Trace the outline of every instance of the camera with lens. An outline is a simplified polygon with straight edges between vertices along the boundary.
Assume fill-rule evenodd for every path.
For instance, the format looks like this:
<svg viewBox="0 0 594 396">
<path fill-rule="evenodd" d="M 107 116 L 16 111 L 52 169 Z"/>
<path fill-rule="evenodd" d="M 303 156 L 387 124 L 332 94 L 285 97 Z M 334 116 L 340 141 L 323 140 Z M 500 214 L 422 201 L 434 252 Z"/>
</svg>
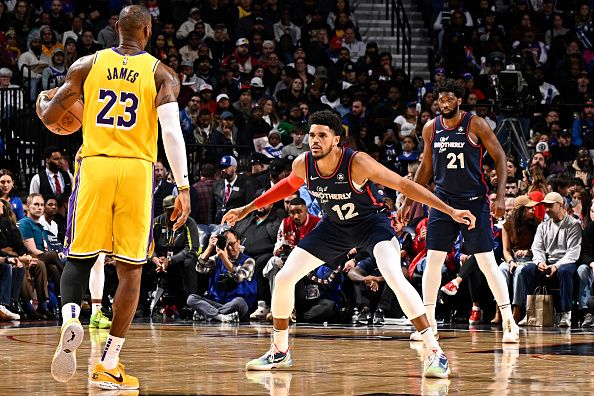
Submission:
<svg viewBox="0 0 594 396">
<path fill-rule="evenodd" d="M 233 278 L 229 273 L 225 272 L 220 274 L 217 283 L 217 289 L 221 291 L 228 292 L 236 288 L 237 284 Z"/>
<path fill-rule="evenodd" d="M 226 247 L 227 243 L 227 239 L 225 235 L 221 234 L 220 234 L 215 237 L 217 238 L 216 247 L 222 250 L 224 250 Z"/>
<path fill-rule="evenodd" d="M 516 65 L 512 64 L 506 67 L 506 70 L 501 71 L 498 75 L 491 76 L 491 83 L 495 91 L 495 107 L 497 111 L 509 116 L 514 116 L 529 115 L 538 102 L 534 95 L 529 91 L 528 86 L 520 70 L 516 70 Z"/>
</svg>

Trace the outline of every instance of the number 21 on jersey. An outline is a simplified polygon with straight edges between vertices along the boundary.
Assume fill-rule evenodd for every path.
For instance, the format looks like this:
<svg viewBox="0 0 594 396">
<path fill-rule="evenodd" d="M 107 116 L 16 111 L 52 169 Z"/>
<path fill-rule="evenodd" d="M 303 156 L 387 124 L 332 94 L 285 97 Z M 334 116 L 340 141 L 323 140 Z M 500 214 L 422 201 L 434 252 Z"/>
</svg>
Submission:
<svg viewBox="0 0 594 396">
<path fill-rule="evenodd" d="M 447 165 L 447 169 L 456 169 L 461 168 L 461 169 L 465 168 L 464 157 L 464 153 L 460 153 L 457 155 L 454 153 L 448 153 L 447 156 L 448 161 L 449 161 Z"/>
<path fill-rule="evenodd" d="M 115 127 L 119 129 L 127 130 L 131 129 L 136 125 L 137 117 L 137 111 L 139 103 L 139 99 L 134 93 L 130 92 L 122 91 L 118 93 L 109 89 L 99 89 L 99 102 L 105 102 L 103 107 L 96 116 L 96 125 L 103 127 Z M 112 116 L 108 116 L 116 105 L 117 102 L 124 107 L 123 114 L 121 114 L 116 117 Z"/>
</svg>

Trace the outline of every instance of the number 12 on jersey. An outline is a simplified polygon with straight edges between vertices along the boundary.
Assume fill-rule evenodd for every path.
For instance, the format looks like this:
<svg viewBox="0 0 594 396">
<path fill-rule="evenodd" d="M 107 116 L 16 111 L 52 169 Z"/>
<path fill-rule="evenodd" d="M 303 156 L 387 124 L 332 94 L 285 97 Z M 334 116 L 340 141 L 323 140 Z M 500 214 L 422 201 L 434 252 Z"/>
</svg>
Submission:
<svg viewBox="0 0 594 396">
<path fill-rule="evenodd" d="M 355 217 L 359 215 L 359 213 L 355 211 L 355 205 L 352 203 L 346 203 L 342 205 L 333 205 L 332 210 L 336 212 L 340 220 L 348 220 Z M 342 213 L 345 212 L 347 213 Z"/>
<path fill-rule="evenodd" d="M 108 127 L 114 127 L 114 122 L 117 129 L 121 129 L 128 130 L 132 128 L 136 125 L 139 100 L 137 96 L 131 92 L 121 91 L 119 94 L 112 90 L 108 89 L 99 89 L 99 102 L 106 102 L 101 111 L 97 114 L 96 121 L 97 126 Z M 123 113 L 123 115 L 118 115 L 116 123 L 116 117 L 111 116 L 107 116 L 112 110 L 116 104 L 119 97 L 119 104 L 125 106 Z"/>
<path fill-rule="evenodd" d="M 461 169 L 465 168 L 464 157 L 464 153 L 460 153 L 457 155 L 454 153 L 448 153 L 447 156 L 448 161 L 449 161 L 447 165 L 447 169 L 456 169 L 461 168 Z"/>
</svg>

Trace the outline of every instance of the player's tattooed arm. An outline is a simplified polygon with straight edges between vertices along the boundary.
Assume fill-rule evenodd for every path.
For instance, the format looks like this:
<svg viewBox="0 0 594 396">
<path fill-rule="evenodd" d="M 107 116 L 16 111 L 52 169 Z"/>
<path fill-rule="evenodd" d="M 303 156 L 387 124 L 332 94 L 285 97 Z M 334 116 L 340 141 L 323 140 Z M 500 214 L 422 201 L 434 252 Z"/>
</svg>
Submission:
<svg viewBox="0 0 594 396">
<path fill-rule="evenodd" d="M 83 84 L 93 64 L 93 55 L 89 55 L 78 59 L 69 69 L 66 76 L 65 82 L 61 87 L 41 92 L 38 97 L 37 108 L 38 115 L 46 125 L 50 125 L 59 121 L 70 107 L 81 97 L 83 89 Z"/>
<path fill-rule="evenodd" d="M 169 67 L 160 63 L 159 64 L 155 73 L 155 81 L 158 94 L 155 99 L 155 106 L 158 107 L 161 105 L 172 102 L 176 102 L 180 91 L 180 81 L 175 71 Z"/>
</svg>

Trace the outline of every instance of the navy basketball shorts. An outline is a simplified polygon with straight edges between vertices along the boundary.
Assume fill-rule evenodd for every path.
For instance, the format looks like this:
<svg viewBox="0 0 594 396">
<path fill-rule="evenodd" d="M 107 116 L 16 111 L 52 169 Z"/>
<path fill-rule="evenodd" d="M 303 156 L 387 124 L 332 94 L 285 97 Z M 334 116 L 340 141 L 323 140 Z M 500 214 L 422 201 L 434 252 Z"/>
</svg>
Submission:
<svg viewBox="0 0 594 396">
<path fill-rule="evenodd" d="M 467 225 L 458 223 L 448 215 L 431 207 L 427 229 L 427 249 L 441 251 L 450 252 L 460 232 L 462 231 L 464 251 L 468 254 L 472 254 L 492 251 L 494 243 L 489 203 L 486 196 L 481 196 L 470 198 L 453 199 L 441 192 L 436 192 L 437 196 L 446 203 L 456 209 L 465 210 L 469 210 L 476 218 L 476 224 L 474 229 L 468 230 Z"/>
<path fill-rule="evenodd" d="M 387 213 L 378 213 L 354 224 L 337 224 L 330 221 L 326 218 L 322 219 L 314 229 L 301 240 L 299 241 L 298 246 L 325 262 L 328 267 L 335 268 L 341 264 L 350 249 L 357 247 L 368 251 L 371 255 L 376 244 L 382 241 L 388 241 L 395 237 L 395 231 L 391 224 L 391 220 Z"/>
</svg>

